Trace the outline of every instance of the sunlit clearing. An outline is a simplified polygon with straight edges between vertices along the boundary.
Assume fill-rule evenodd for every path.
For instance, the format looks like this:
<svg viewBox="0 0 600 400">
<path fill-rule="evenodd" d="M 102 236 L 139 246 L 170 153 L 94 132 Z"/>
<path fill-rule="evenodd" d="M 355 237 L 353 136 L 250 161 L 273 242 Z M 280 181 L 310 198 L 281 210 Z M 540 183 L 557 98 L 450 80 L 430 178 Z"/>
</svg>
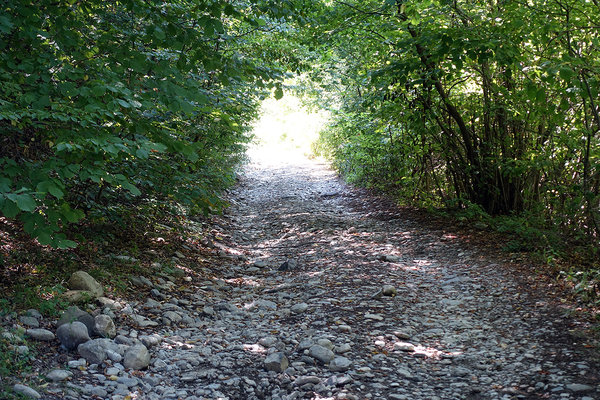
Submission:
<svg viewBox="0 0 600 400">
<path fill-rule="evenodd" d="M 327 113 L 323 111 L 319 112 L 313 112 L 302 106 L 300 98 L 287 94 L 281 99 L 277 100 L 271 98 L 263 101 L 261 109 L 261 116 L 254 126 L 255 142 L 249 150 L 249 154 L 253 161 L 270 164 L 285 164 L 296 163 L 312 155 L 311 144 L 318 138 L 319 132 L 327 120 Z"/>
</svg>

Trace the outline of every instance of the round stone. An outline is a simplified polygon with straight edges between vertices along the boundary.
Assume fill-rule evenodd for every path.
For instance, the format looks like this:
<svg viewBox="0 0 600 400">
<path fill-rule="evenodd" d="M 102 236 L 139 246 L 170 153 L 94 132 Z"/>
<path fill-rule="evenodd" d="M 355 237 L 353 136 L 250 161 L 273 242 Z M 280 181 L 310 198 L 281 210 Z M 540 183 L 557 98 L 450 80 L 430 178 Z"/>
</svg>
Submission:
<svg viewBox="0 0 600 400">
<path fill-rule="evenodd" d="M 344 357 L 336 357 L 330 362 L 329 367 L 331 371 L 339 372 L 343 371 L 347 371 L 351 366 L 352 364 L 350 360 L 348 358 Z"/>
<path fill-rule="evenodd" d="M 129 369 L 140 370 L 145 368 L 149 366 L 150 360 L 150 355 L 147 348 L 143 344 L 139 344 L 130 347 L 125 353 L 123 363 L 124 367 Z"/>
<path fill-rule="evenodd" d="M 273 371 L 279 373 L 284 371 L 289 367 L 289 362 L 286 356 L 283 353 L 279 352 L 277 353 L 273 353 L 266 357 L 264 364 L 267 371 Z"/>
<path fill-rule="evenodd" d="M 59 327 L 56 334 L 62 346 L 69 350 L 73 350 L 77 348 L 77 346 L 90 340 L 87 327 L 82 322 L 76 321 L 71 323 L 67 323 L 60 326 Z"/>
</svg>

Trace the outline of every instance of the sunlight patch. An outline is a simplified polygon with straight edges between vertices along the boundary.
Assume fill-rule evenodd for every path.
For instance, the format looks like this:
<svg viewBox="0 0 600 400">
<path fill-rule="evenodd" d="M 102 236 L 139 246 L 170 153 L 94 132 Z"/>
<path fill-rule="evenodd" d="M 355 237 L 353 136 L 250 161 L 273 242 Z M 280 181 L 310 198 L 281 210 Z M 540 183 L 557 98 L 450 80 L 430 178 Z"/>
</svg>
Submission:
<svg viewBox="0 0 600 400">
<path fill-rule="evenodd" d="M 254 126 L 253 132 L 256 138 L 248 153 L 253 160 L 263 163 L 282 164 L 294 163 L 312 155 L 311 144 L 318 139 L 319 132 L 324 126 L 328 116 L 324 111 L 313 112 L 304 107 L 299 97 L 287 94 L 282 99 L 278 100 L 270 98 L 263 101 L 261 108 L 261 116 Z"/>
</svg>

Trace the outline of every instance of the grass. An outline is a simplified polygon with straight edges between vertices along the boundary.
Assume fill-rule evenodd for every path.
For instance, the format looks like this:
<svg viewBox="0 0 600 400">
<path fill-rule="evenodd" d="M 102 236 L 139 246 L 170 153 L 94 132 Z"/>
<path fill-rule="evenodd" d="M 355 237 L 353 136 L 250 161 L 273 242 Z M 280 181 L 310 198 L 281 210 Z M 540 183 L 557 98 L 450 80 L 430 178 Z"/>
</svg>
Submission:
<svg viewBox="0 0 600 400">
<path fill-rule="evenodd" d="M 22 330 L 4 331 L 13 335 L 15 339 L 11 340 L 3 336 L 0 337 L 0 376 L 5 377 L 17 378 L 19 381 L 26 376 L 31 369 L 31 360 L 35 358 L 36 352 L 31 343 L 29 343 L 24 339 Z M 25 399 L 25 396 L 15 393 L 12 389 L 12 381 L 4 379 L 0 383 L 0 398 L 9 400 L 16 399 Z M 19 354 L 16 346 L 25 345 L 29 348 L 29 353 L 25 354 Z"/>
</svg>

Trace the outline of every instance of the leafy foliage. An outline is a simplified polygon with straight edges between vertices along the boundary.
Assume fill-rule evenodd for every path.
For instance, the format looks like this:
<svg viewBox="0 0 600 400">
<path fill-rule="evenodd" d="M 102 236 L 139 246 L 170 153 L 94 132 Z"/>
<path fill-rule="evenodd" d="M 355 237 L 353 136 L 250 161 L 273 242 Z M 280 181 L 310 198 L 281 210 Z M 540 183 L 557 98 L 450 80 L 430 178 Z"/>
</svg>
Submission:
<svg viewBox="0 0 600 400">
<path fill-rule="evenodd" d="M 335 112 L 336 118 L 323 133 L 317 148 L 332 159 L 340 172 L 353 181 L 395 193 L 401 201 L 429 206 L 458 204 L 462 208 L 474 203 L 491 215 L 514 215 L 539 213 L 542 220 L 550 221 L 574 238 L 597 248 L 600 237 L 600 91 L 600 37 L 598 33 L 600 10 L 597 2 L 544 0 L 533 3 L 520 1 L 503 2 L 426 0 L 414 1 L 393 0 L 392 1 L 335 1 L 309 39 L 321 66 L 311 76 L 312 93 Z M 545 221 L 538 226 L 544 231 Z"/>
<path fill-rule="evenodd" d="M 165 204 L 177 201 L 196 212 L 209 213 L 220 209 L 219 192 L 233 181 L 233 170 L 243 158 L 244 145 L 249 139 L 249 124 L 256 115 L 258 99 L 274 88 L 276 97 L 281 95 L 281 78 L 292 58 L 286 59 L 286 50 L 273 55 L 269 42 L 260 39 L 265 32 L 286 26 L 286 21 L 291 19 L 289 4 L 258 1 L 244 2 L 216 0 L 165 2 L 128 0 L 110 2 L 95 0 L 82 2 L 42 0 L 34 4 L 25 0 L 6 3 L 0 12 L 0 211 L 5 217 L 20 220 L 25 230 L 43 244 L 62 248 L 76 245 L 62 232 L 68 224 L 76 223 L 87 217 L 110 219 L 141 203 Z"/>
</svg>

